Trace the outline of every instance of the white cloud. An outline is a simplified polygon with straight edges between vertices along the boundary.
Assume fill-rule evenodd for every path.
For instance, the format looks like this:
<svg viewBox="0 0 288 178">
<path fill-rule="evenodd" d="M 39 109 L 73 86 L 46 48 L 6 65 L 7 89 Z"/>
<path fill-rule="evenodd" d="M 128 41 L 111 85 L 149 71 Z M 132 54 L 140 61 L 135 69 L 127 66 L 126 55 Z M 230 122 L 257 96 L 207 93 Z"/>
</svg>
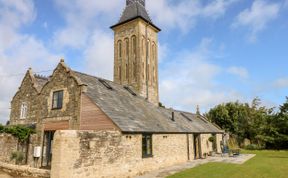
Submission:
<svg viewBox="0 0 288 178">
<path fill-rule="evenodd" d="M 242 99 L 241 94 L 231 89 L 219 85 L 216 81 L 217 76 L 223 72 L 223 68 L 210 62 L 214 52 L 210 49 L 213 40 L 209 39 L 203 39 L 196 49 L 187 51 L 178 51 L 179 56 L 171 61 L 164 64 L 160 69 L 160 94 L 161 100 L 163 104 L 169 107 L 175 107 L 179 109 L 183 109 L 189 111 L 194 111 L 197 105 L 200 105 L 202 109 L 206 110 L 212 107 L 217 104 L 227 101 L 233 101 Z"/>
<path fill-rule="evenodd" d="M 90 40 L 89 47 L 85 50 L 84 54 L 86 63 L 86 71 L 96 76 L 103 77 L 112 80 L 113 78 L 113 74 L 114 54 L 114 50 L 113 52 L 114 46 L 114 41 L 113 36 L 102 31 L 101 31 L 95 30 L 97 31 L 94 31 L 93 35 Z"/>
<path fill-rule="evenodd" d="M 5 123 L 9 118 L 9 114 L 10 102 L 13 96 L 16 92 L 25 73 L 27 69 L 31 66 L 37 71 L 45 69 L 51 69 L 59 59 L 58 55 L 53 55 L 45 46 L 43 42 L 39 40 L 34 36 L 20 33 L 19 30 L 23 25 L 28 25 L 34 21 L 36 16 L 36 10 L 32 0 L 12 0 L 10 1 L 0 0 L 0 87 L 0 123 Z M 13 76 L 13 74 L 20 74 L 22 75 Z"/>
<path fill-rule="evenodd" d="M 280 78 L 276 80 L 273 84 L 273 87 L 278 89 L 287 88 L 288 86 L 288 77 L 284 78 Z"/>
<path fill-rule="evenodd" d="M 124 7 L 124 1 L 115 0 L 105 1 L 77 0 L 64 0 L 62 1 L 54 0 L 56 7 L 61 12 L 66 24 L 54 32 L 53 41 L 53 46 L 62 49 L 76 49 L 80 51 L 80 58 L 82 58 L 85 72 L 87 72 L 97 76 L 109 79 L 113 79 L 114 44 L 113 35 L 113 31 L 107 32 L 109 25 L 116 23 L 115 19 L 118 19 Z"/>
<path fill-rule="evenodd" d="M 199 18 L 204 17 L 209 18 L 216 19 L 224 15 L 229 7 L 234 3 L 239 0 L 215 0 L 211 1 L 207 4 L 200 0 L 189 1 L 185 0 L 177 1 L 173 1 L 161 0 L 153 1 L 152 0 L 147 2 L 147 7 L 148 5 L 149 12 L 153 17 L 157 23 L 156 24 L 163 28 L 167 29 L 180 28 L 182 32 L 186 32 L 193 28 L 199 19 Z"/>
<path fill-rule="evenodd" d="M 99 30 L 103 28 L 108 28 L 108 26 L 103 27 L 100 20 L 104 17 L 106 22 L 115 18 L 112 18 L 120 15 L 119 7 L 122 7 L 124 3 L 118 0 L 101 1 L 81 0 L 54 0 L 56 6 L 64 17 L 65 19 L 65 26 L 60 28 L 54 33 L 53 44 L 55 46 L 62 48 L 84 49 L 86 48 L 90 38 L 93 36 L 93 30 Z"/>
<path fill-rule="evenodd" d="M 229 67 L 227 70 L 228 73 L 235 75 L 243 79 L 245 79 L 249 77 L 249 73 L 248 73 L 247 69 L 246 69 L 242 67 L 241 67 L 231 66 L 233 67 Z"/>
<path fill-rule="evenodd" d="M 235 21 L 232 25 L 234 28 L 243 26 L 244 27 L 248 27 L 250 30 L 249 40 L 253 42 L 257 39 L 257 34 L 263 30 L 267 27 L 268 23 L 277 18 L 278 15 L 280 10 L 280 4 L 278 3 L 269 3 L 264 0 L 255 0 L 252 5 L 251 8 L 248 8 L 242 11 L 237 17 Z"/>
</svg>

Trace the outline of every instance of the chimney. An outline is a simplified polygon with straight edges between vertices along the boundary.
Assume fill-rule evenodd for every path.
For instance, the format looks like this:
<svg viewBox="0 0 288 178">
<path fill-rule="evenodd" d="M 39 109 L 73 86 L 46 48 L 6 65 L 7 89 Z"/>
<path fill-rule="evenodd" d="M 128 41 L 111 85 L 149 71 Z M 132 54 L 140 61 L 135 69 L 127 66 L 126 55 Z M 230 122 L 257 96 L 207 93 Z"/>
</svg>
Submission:
<svg viewBox="0 0 288 178">
<path fill-rule="evenodd" d="M 196 110 L 196 114 L 200 116 L 201 115 L 199 105 L 197 105 Z"/>
<path fill-rule="evenodd" d="M 172 117 L 171 119 L 174 123 L 175 121 L 175 114 L 173 110 L 172 113 Z"/>
</svg>

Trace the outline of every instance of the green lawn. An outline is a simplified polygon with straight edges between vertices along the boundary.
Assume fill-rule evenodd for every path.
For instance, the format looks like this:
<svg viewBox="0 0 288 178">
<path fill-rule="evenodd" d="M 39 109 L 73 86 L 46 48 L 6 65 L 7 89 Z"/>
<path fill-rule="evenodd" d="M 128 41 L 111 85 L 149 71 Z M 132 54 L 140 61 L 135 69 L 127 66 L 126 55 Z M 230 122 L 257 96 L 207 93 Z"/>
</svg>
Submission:
<svg viewBox="0 0 288 178">
<path fill-rule="evenodd" d="M 242 153 L 252 153 L 257 155 L 248 161 L 241 165 L 230 164 L 222 163 L 210 163 L 199 166 L 176 174 L 168 177 L 169 178 L 288 178 L 288 151 L 263 151 L 242 151 Z"/>
</svg>

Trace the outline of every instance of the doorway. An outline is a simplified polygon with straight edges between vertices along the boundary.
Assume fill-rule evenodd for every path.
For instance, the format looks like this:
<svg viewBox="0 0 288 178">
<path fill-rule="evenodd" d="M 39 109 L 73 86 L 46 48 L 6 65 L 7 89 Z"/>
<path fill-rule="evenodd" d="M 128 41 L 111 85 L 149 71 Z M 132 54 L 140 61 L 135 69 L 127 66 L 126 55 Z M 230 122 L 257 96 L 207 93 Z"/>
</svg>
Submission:
<svg viewBox="0 0 288 178">
<path fill-rule="evenodd" d="M 47 168 L 47 169 L 51 168 L 52 154 L 52 148 L 54 135 L 55 131 L 45 131 L 44 134 L 43 142 L 42 157 L 42 164 L 41 164 L 43 168 Z"/>
<path fill-rule="evenodd" d="M 201 153 L 202 155 L 201 150 L 201 141 L 200 134 L 194 134 L 193 136 L 194 150 L 194 159 L 200 159 L 201 157 Z"/>
</svg>

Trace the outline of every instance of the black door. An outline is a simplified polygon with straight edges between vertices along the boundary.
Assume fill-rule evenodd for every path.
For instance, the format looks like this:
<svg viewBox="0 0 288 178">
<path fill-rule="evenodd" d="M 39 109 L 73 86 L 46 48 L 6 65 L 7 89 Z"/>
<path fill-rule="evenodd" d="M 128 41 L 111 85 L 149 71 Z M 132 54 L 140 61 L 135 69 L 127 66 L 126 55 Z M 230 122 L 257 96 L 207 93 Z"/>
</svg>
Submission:
<svg viewBox="0 0 288 178">
<path fill-rule="evenodd" d="M 201 157 L 201 145 L 200 134 L 195 134 L 193 135 L 194 149 L 194 159 L 200 159 Z"/>
<path fill-rule="evenodd" d="M 52 154 L 52 147 L 54 135 L 55 131 L 45 131 L 44 134 L 43 144 L 42 157 L 42 167 L 47 168 L 51 168 Z"/>
</svg>

